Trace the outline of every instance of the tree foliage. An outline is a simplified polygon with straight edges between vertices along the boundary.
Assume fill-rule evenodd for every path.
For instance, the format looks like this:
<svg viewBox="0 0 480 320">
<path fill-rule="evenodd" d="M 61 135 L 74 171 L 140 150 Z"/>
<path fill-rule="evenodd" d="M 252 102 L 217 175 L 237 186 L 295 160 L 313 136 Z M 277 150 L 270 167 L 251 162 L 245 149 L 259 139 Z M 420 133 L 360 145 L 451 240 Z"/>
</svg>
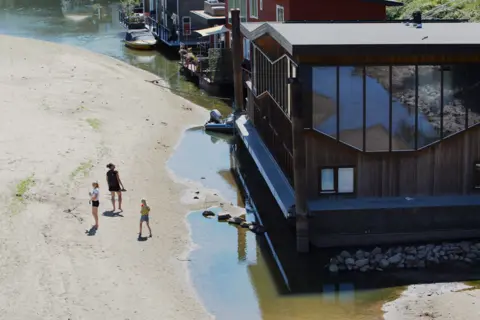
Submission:
<svg viewBox="0 0 480 320">
<path fill-rule="evenodd" d="M 480 0 L 403 0 L 404 6 L 400 7 L 392 7 L 387 10 L 388 19 L 407 19 L 412 17 L 413 12 L 417 11 L 421 11 L 424 19 L 467 19 L 471 21 L 480 21 Z"/>
</svg>

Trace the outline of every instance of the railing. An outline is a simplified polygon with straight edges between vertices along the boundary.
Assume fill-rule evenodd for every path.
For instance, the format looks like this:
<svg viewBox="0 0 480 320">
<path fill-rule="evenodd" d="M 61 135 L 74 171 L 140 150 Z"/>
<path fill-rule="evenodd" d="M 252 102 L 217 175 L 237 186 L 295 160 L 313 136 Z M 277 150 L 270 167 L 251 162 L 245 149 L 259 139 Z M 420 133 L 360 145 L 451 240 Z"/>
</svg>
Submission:
<svg viewBox="0 0 480 320">
<path fill-rule="evenodd" d="M 210 83 L 229 83 L 232 79 L 232 72 L 231 51 L 230 49 L 208 48 L 208 44 L 204 44 L 196 48 L 190 48 L 190 52 L 180 56 L 180 60 L 183 67 L 189 70 Z"/>
<path fill-rule="evenodd" d="M 266 94 L 270 95 L 271 97 L 286 115 L 290 116 L 290 88 L 288 82 L 288 78 L 292 77 L 295 73 L 297 66 L 293 60 L 289 56 L 285 54 L 273 61 L 254 44 L 252 44 L 253 48 L 252 79 L 252 84 L 256 97 Z"/>
</svg>

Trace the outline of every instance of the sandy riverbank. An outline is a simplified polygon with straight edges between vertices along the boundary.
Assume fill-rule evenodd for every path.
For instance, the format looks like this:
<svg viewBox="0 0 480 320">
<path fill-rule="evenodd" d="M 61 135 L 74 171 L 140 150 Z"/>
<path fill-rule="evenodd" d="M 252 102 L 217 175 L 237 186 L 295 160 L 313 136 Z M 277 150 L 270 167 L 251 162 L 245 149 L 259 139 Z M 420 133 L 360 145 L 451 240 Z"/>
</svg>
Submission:
<svg viewBox="0 0 480 320">
<path fill-rule="evenodd" d="M 436 284 L 412 285 L 397 299 L 384 305 L 383 310 L 385 313 L 384 320 L 408 320 L 419 319 L 428 320 L 432 319 L 441 320 L 465 320 L 476 319 L 480 317 L 480 304 L 477 302 L 480 297 L 480 291 L 462 283 L 442 283 Z"/>
<path fill-rule="evenodd" d="M 202 124 L 208 114 L 205 110 L 144 80 L 155 80 L 155 76 L 110 58 L 75 48 L 32 40 L 0 36 L 0 319 L 72 319 L 143 319 L 207 319 L 212 318 L 199 302 L 189 281 L 186 258 L 190 247 L 190 239 L 185 220 L 186 212 L 200 207 L 204 198 L 202 190 L 197 201 L 181 204 L 178 199 L 192 199 L 196 187 L 174 182 L 165 164 L 187 125 Z M 105 164 L 115 162 L 126 187 L 123 217 L 100 217 L 100 229 L 94 237 L 84 233 L 93 224 L 87 197 L 91 182 L 98 179 L 101 189 L 100 213 L 112 209 L 105 182 Z M 152 211 L 152 226 L 154 238 L 144 242 L 137 242 L 139 201 L 142 196 L 148 198 Z"/>
</svg>

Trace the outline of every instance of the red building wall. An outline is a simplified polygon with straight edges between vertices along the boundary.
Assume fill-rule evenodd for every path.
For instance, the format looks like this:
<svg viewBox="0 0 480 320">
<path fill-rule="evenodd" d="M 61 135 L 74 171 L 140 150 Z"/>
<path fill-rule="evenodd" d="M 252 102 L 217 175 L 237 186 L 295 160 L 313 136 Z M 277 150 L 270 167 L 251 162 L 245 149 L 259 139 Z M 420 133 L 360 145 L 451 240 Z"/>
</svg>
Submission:
<svg viewBox="0 0 480 320">
<path fill-rule="evenodd" d="M 299 2 L 295 5 L 290 5 L 289 16 L 289 20 L 382 20 L 386 19 L 386 8 L 384 4 L 359 0 L 308 0 L 310 1 Z M 275 7 L 275 0 L 264 0 L 262 1 L 273 2 L 270 6 Z M 289 1 L 293 4 L 293 0 Z"/>
<path fill-rule="evenodd" d="M 382 20 L 386 19 L 386 8 L 384 4 L 359 0 L 305 0 L 300 2 L 292 0 L 263 0 L 263 10 L 260 10 L 260 0 L 255 0 L 259 3 L 258 19 L 250 18 L 250 0 L 246 0 L 248 13 L 247 18 L 248 22 L 276 21 L 276 6 L 280 5 L 284 7 L 284 12 L 285 20 L 378 20 Z M 228 9 L 226 11 L 226 22 L 228 27 L 231 27 L 228 23 Z M 228 0 L 225 0 L 226 8 L 229 8 L 228 4 Z"/>
</svg>

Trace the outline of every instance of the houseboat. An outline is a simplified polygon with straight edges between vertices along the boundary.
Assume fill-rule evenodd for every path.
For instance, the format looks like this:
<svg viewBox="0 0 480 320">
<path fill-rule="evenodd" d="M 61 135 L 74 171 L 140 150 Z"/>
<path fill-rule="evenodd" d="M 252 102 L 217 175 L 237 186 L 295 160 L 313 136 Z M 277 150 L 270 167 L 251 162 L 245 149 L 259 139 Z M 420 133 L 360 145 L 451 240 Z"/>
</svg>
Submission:
<svg viewBox="0 0 480 320">
<path fill-rule="evenodd" d="M 236 122 L 237 133 L 248 149 L 285 216 L 295 220 L 297 234 L 297 250 L 307 252 L 311 245 L 319 247 L 352 246 L 423 241 L 439 241 L 480 237 L 480 116 L 478 84 L 480 80 L 480 23 L 426 22 L 417 14 L 414 21 L 383 23 L 241 23 L 241 32 L 250 42 L 252 75 L 246 82 L 248 95 L 244 113 Z"/>
<path fill-rule="evenodd" d="M 204 0 L 190 0 L 186 1 L 174 0 L 144 0 L 144 11 L 147 16 L 146 20 L 148 25 L 155 37 L 165 44 L 170 47 L 178 47 L 182 44 L 189 46 L 196 46 L 200 40 L 200 36 L 193 31 L 201 29 L 197 24 L 192 22 L 191 15 L 191 10 L 201 10 L 204 6 Z"/>
</svg>

